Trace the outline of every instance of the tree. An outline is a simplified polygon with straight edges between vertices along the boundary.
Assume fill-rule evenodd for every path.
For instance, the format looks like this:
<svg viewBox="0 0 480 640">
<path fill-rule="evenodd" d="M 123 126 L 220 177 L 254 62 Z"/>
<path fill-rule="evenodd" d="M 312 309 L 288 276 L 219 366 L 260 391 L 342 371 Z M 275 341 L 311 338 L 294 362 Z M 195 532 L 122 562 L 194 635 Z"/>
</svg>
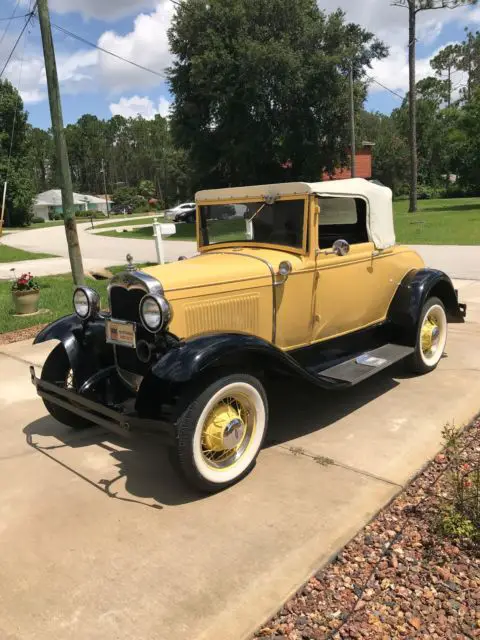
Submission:
<svg viewBox="0 0 480 640">
<path fill-rule="evenodd" d="M 443 79 L 445 73 L 446 75 L 445 81 L 446 87 L 447 105 L 451 106 L 453 86 L 452 81 L 452 75 L 454 71 L 459 68 L 461 48 L 457 43 L 456 45 L 449 45 L 441 50 L 430 62 L 432 68 L 436 71 L 436 75 Z"/>
<path fill-rule="evenodd" d="M 417 208 L 417 187 L 418 171 L 417 148 L 416 100 L 416 24 L 418 12 L 447 8 L 452 9 L 459 6 L 469 4 L 476 4 L 477 0 L 392 0 L 392 6 L 401 7 L 408 9 L 409 23 L 409 37 L 408 41 L 409 57 L 409 135 L 410 157 L 410 203 L 409 212 L 416 212 Z"/>
<path fill-rule="evenodd" d="M 470 99 L 460 113 L 459 118 L 458 125 L 461 137 L 460 148 L 456 158 L 457 162 L 457 168 L 461 184 L 469 191 L 478 195 L 480 194 L 480 88 L 477 88 L 472 94 Z"/>
<path fill-rule="evenodd" d="M 361 110 L 358 120 L 358 132 L 361 139 L 375 143 L 373 150 L 373 177 L 392 189 L 395 195 L 403 194 L 408 183 L 408 138 L 398 125 L 397 121 L 394 117 L 379 113 L 371 113 Z"/>
<path fill-rule="evenodd" d="M 27 130 L 26 139 L 26 143 L 28 150 L 28 162 L 32 170 L 32 176 L 34 183 L 36 194 L 45 191 L 51 188 L 54 182 L 52 172 L 55 168 L 53 139 L 51 133 L 38 128 L 29 126 Z"/>
<path fill-rule="evenodd" d="M 17 90 L 7 81 L 0 81 L 0 208 L 4 184 L 7 180 L 5 221 L 10 225 L 23 225 L 29 223 L 34 195 L 34 186 L 28 162 L 27 133 L 27 114 L 24 109 L 23 102 Z"/>
<path fill-rule="evenodd" d="M 358 26 L 346 24 L 341 10 L 328 15 L 320 11 L 315 0 L 212 0 L 207 4 L 193 0 L 184 0 L 176 10 L 169 36 L 171 50 L 176 57 L 168 75 L 171 89 L 175 97 L 172 112 L 172 131 L 178 145 L 188 151 L 196 178 L 203 187 L 281 181 L 287 177 L 284 166 L 288 165 L 288 178 L 319 179 L 324 169 L 331 170 L 346 159 L 349 136 L 349 116 L 348 80 L 343 70 L 346 60 L 353 60 L 357 82 L 357 108 L 365 96 L 365 72 L 372 60 L 386 56 L 386 48 L 369 33 Z"/>
</svg>

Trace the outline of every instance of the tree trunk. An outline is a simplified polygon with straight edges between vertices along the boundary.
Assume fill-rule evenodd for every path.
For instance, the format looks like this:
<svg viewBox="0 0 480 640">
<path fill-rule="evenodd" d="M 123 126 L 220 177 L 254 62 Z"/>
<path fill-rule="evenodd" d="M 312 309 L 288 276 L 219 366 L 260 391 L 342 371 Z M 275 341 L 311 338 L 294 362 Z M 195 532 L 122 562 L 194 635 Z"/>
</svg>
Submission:
<svg viewBox="0 0 480 640">
<path fill-rule="evenodd" d="M 413 213 L 417 211 L 417 176 L 418 172 L 416 110 L 416 12 L 414 0 L 409 0 L 409 119 L 410 129 L 409 134 L 410 156 L 410 203 L 409 212 Z"/>
</svg>

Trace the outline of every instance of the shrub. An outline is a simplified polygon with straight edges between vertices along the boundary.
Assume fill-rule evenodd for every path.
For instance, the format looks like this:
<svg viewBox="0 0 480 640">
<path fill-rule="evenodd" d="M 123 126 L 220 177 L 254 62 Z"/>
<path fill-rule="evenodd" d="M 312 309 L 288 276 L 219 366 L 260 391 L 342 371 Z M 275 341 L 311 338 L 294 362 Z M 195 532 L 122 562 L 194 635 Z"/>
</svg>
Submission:
<svg viewBox="0 0 480 640">
<path fill-rule="evenodd" d="M 90 211 L 79 211 L 75 213 L 76 218 L 84 218 L 89 219 L 93 217 L 95 219 L 100 219 L 105 218 L 105 214 L 101 212 L 92 210 Z"/>
<path fill-rule="evenodd" d="M 445 450 L 449 463 L 449 467 L 446 477 L 447 486 L 446 501 L 441 513 L 440 528 L 445 535 L 456 537 L 464 537 L 480 541 L 480 457 L 474 448 L 467 447 L 462 443 L 460 430 L 447 424 L 443 433 L 446 445 Z"/>
<path fill-rule="evenodd" d="M 35 216 L 31 219 L 31 223 L 39 224 L 44 223 L 45 223 L 45 219 L 41 217 L 37 216 Z"/>
</svg>

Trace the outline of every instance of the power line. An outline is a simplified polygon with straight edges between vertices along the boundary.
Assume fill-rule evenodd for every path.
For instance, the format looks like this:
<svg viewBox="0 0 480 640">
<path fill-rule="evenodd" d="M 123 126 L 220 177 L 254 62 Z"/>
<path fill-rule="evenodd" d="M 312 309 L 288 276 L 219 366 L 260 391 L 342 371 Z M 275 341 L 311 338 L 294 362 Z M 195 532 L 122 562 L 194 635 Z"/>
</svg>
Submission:
<svg viewBox="0 0 480 640">
<path fill-rule="evenodd" d="M 367 76 L 367 78 L 392 94 L 403 101 L 405 98 L 405 96 L 400 94 L 386 86 L 371 76 Z"/>
<path fill-rule="evenodd" d="M 32 11 L 28 15 L 27 13 L 28 17 L 8 57 L 0 73 L 0 80 L 3 75 L 21 39 L 23 35 L 34 15 L 38 0 L 36 0 L 35 4 Z"/>
<path fill-rule="evenodd" d="M 7 21 L 8 19 L 8 22 L 3 33 L 1 38 L 0 39 L 0 45 L 2 44 L 5 37 L 8 31 L 13 20 L 14 19 L 20 16 L 15 16 L 17 10 L 20 2 L 20 0 L 17 0 L 17 1 L 12 14 L 9 18 L 2 18 L 2 21 Z"/>
<path fill-rule="evenodd" d="M 96 44 L 52 22 L 52 26 L 56 29 L 73 38 L 81 42 L 99 50 L 118 59 L 122 61 L 130 64 L 144 71 L 146 71 L 164 79 L 166 77 L 163 72 L 159 72 L 139 64 L 129 59 L 123 57 Z"/>
<path fill-rule="evenodd" d="M 19 19 L 27 17 L 30 14 L 24 14 L 16 16 L 14 15 L 7 17 L 0 18 L 0 22 L 9 21 L 11 21 L 15 19 Z M 17 5 L 18 7 L 18 2 Z"/>
</svg>

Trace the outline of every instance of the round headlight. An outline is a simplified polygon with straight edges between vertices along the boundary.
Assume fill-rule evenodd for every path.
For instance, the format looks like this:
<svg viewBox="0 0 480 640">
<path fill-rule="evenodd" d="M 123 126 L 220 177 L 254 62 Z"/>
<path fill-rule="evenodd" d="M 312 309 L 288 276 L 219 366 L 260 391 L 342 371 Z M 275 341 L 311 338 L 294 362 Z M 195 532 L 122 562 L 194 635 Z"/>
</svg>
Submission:
<svg viewBox="0 0 480 640">
<path fill-rule="evenodd" d="M 99 295 L 95 290 L 85 287 L 78 287 L 75 291 L 73 297 L 73 304 L 75 312 L 82 320 L 85 320 L 96 315 L 98 313 L 100 305 L 100 299 Z"/>
<path fill-rule="evenodd" d="M 139 310 L 141 319 L 144 326 L 150 332 L 155 333 L 167 326 L 171 318 L 171 309 L 169 304 L 166 299 L 158 295 L 147 295 L 141 300 Z"/>
</svg>

